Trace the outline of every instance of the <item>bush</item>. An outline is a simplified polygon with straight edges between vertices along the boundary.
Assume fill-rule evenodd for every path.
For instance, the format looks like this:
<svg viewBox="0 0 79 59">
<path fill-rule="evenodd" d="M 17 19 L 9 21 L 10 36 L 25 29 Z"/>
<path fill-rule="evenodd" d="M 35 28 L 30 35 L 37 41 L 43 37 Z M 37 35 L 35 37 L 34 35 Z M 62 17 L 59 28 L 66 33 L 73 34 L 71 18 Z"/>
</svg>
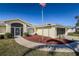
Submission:
<svg viewBox="0 0 79 59">
<path fill-rule="evenodd" d="M 35 35 L 38 35 L 36 32 Z"/>
<path fill-rule="evenodd" d="M 12 38 L 12 34 L 10 33 L 6 33 L 5 36 L 5 38 Z"/>
<path fill-rule="evenodd" d="M 75 33 L 68 33 L 68 35 L 73 35 Z"/>
<path fill-rule="evenodd" d="M 78 32 L 74 32 L 72 33 L 68 33 L 68 35 L 75 36 L 79 36 L 79 33 Z"/>
<path fill-rule="evenodd" d="M 0 39 L 4 39 L 4 35 L 0 35 Z"/>
<path fill-rule="evenodd" d="M 30 36 L 29 32 L 25 32 L 24 35 L 25 36 Z"/>
</svg>

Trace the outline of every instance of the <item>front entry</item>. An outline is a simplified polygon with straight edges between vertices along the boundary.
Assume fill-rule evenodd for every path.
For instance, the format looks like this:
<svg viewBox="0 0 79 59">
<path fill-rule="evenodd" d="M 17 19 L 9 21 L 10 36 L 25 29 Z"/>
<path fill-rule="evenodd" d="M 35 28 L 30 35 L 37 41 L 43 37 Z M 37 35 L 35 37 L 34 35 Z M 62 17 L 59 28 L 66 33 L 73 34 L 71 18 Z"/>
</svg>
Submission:
<svg viewBox="0 0 79 59">
<path fill-rule="evenodd" d="M 14 37 L 21 36 L 21 28 L 19 27 L 15 27 L 14 30 Z"/>
<path fill-rule="evenodd" d="M 12 23 L 11 26 L 11 32 L 13 37 L 22 36 L 23 36 L 23 25 L 19 23 Z"/>
</svg>

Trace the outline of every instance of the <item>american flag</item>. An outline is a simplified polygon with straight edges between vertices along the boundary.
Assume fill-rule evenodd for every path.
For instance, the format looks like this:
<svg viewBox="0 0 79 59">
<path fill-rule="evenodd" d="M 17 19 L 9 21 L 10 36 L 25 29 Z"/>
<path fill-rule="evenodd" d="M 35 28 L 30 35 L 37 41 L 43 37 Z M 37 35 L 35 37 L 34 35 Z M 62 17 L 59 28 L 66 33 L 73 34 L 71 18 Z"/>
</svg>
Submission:
<svg viewBox="0 0 79 59">
<path fill-rule="evenodd" d="M 46 3 L 40 3 L 41 6 L 44 7 L 46 6 Z"/>
</svg>

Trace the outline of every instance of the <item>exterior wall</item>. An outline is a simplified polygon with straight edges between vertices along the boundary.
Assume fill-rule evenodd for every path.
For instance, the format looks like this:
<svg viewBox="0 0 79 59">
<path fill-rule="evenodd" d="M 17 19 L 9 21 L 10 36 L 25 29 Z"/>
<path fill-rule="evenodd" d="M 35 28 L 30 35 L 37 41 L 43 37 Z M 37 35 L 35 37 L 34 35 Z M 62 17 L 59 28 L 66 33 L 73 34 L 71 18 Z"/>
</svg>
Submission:
<svg viewBox="0 0 79 59">
<path fill-rule="evenodd" d="M 23 33 L 27 32 L 27 28 L 29 28 L 25 25 L 27 24 L 23 24 Z"/>
<path fill-rule="evenodd" d="M 19 23 L 23 25 L 23 33 L 26 32 L 27 32 L 27 28 L 26 24 L 22 22 L 19 20 L 13 20 L 15 21 L 11 21 L 7 22 L 7 30 L 5 31 L 10 32 L 11 32 L 11 24 L 14 23 Z"/>
<path fill-rule="evenodd" d="M 36 28 L 36 32 L 38 35 L 42 35 L 42 29 L 40 28 Z"/>
<path fill-rule="evenodd" d="M 40 28 L 37 28 L 36 31 L 37 34 L 40 35 L 48 36 L 48 29 L 50 28 L 42 28 L 44 29 Z M 43 34 L 42 32 L 43 30 Z"/>
<path fill-rule="evenodd" d="M 6 32 L 6 26 L 0 26 L 0 34 L 2 34 Z"/>
<path fill-rule="evenodd" d="M 57 38 L 57 32 L 55 27 L 52 27 L 50 30 L 50 37 L 55 38 Z"/>
<path fill-rule="evenodd" d="M 75 29 L 68 28 L 70 29 L 66 29 L 65 35 L 69 35 L 67 34 L 69 33 L 75 32 Z"/>
<path fill-rule="evenodd" d="M 58 37 L 56 35 L 56 31 L 55 27 L 46 27 L 48 28 L 43 28 L 43 35 L 42 32 L 42 28 L 38 28 L 36 29 L 36 33 L 39 35 L 48 36 L 54 38 Z"/>
<path fill-rule="evenodd" d="M 9 33 L 10 33 L 11 30 L 11 26 L 8 24 L 6 24 L 6 32 Z"/>
</svg>

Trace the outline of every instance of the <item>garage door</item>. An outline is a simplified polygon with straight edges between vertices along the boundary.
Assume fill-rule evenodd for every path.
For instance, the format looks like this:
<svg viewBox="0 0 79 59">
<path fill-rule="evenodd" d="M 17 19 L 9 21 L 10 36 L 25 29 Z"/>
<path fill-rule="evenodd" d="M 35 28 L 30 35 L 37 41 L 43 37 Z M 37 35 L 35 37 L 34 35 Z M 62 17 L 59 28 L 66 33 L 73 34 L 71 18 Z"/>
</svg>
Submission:
<svg viewBox="0 0 79 59">
<path fill-rule="evenodd" d="M 48 36 L 49 34 L 49 29 L 44 29 L 43 34 L 45 35 L 43 36 Z"/>
<path fill-rule="evenodd" d="M 49 34 L 49 29 L 43 29 L 43 34 L 44 36 L 48 36 Z M 37 32 L 37 34 L 42 35 L 42 29 L 38 29 Z"/>
</svg>

